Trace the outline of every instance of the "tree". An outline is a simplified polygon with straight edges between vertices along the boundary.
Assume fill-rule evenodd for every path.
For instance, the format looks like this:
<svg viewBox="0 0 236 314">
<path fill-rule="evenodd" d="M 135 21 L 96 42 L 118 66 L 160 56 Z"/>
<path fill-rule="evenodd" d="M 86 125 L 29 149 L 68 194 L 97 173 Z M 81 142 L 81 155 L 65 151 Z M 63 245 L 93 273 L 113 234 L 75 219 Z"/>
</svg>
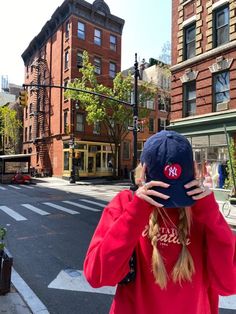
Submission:
<svg viewBox="0 0 236 314">
<path fill-rule="evenodd" d="M 119 100 L 130 102 L 133 86 L 133 79 L 130 72 L 127 77 L 123 77 L 121 73 L 117 74 L 113 81 L 113 87 L 108 87 L 98 83 L 95 72 L 95 68 L 89 61 L 88 53 L 84 50 L 83 57 L 83 65 L 80 71 L 82 76 L 81 79 L 77 78 L 72 82 L 68 84 L 68 87 L 72 87 L 97 93 L 108 96 L 114 99 L 117 99 L 117 102 L 113 100 L 82 92 L 67 90 L 64 95 L 68 98 L 78 101 L 80 105 L 87 113 L 86 119 L 89 124 L 103 123 L 106 129 L 111 144 L 114 143 L 114 152 L 112 149 L 113 157 L 113 165 L 115 165 L 118 159 L 118 174 L 120 174 L 121 157 L 119 148 L 121 143 L 126 137 L 128 133 L 128 125 L 130 125 L 133 117 L 133 111 L 132 106 L 121 104 Z M 150 84 L 144 83 L 139 87 L 139 98 L 140 104 L 144 104 L 145 100 L 153 99 L 155 90 Z M 139 117 L 141 118 L 147 115 L 147 108 L 141 108 L 139 112 Z M 113 167 L 113 174 L 115 175 L 116 167 Z"/>
<path fill-rule="evenodd" d="M 230 163 L 230 160 L 227 161 L 227 167 L 228 177 L 225 181 L 224 188 L 229 189 L 235 188 L 234 184 L 235 184 L 236 168 L 236 150 L 234 140 L 231 138 L 230 137 L 229 144 L 229 154 L 231 159 L 231 162 Z M 232 162 L 232 166 L 231 168 L 231 163 Z M 235 194 L 235 191 L 234 192 Z"/>
<path fill-rule="evenodd" d="M 171 63 L 171 45 L 169 41 L 168 41 L 164 43 L 162 47 L 161 54 L 160 56 L 159 54 L 159 60 L 165 63 L 170 65 Z"/>
<path fill-rule="evenodd" d="M 17 112 L 14 110 L 6 106 L 2 106 L 4 107 L 0 107 L 0 127 L 1 145 L 1 149 L 4 155 L 6 151 L 9 154 L 13 154 L 17 152 L 15 152 L 16 144 L 18 139 L 19 129 L 22 128 L 22 123 L 21 121 L 17 119 Z M 7 146 L 5 145 L 7 142 Z"/>
</svg>

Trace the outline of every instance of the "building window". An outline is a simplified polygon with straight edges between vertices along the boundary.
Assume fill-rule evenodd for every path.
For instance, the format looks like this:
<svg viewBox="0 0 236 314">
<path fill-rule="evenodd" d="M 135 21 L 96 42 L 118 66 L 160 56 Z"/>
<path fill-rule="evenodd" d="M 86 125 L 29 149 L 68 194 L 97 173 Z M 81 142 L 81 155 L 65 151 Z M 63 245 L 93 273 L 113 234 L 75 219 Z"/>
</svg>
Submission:
<svg viewBox="0 0 236 314">
<path fill-rule="evenodd" d="M 80 51 L 78 51 L 77 54 L 77 68 L 82 68 L 83 64 L 83 53 Z"/>
<path fill-rule="evenodd" d="M 149 120 L 149 133 L 153 133 L 155 131 L 154 128 L 154 118 L 150 117 Z"/>
<path fill-rule="evenodd" d="M 161 118 L 159 119 L 158 120 L 158 131 L 165 130 L 166 128 L 166 119 L 162 118 Z"/>
<path fill-rule="evenodd" d="M 27 134 L 28 130 L 26 126 L 25 131 L 25 141 L 27 141 Z"/>
<path fill-rule="evenodd" d="M 32 140 L 32 126 L 30 124 L 29 129 L 29 140 Z"/>
<path fill-rule="evenodd" d="M 65 70 L 68 69 L 69 65 L 69 51 L 67 51 L 65 52 L 64 61 L 64 68 Z"/>
<path fill-rule="evenodd" d="M 195 56 L 195 42 L 196 28 L 195 24 L 192 24 L 192 25 L 185 27 L 184 32 L 184 60 L 189 59 Z"/>
<path fill-rule="evenodd" d="M 117 40 L 116 36 L 112 35 L 110 35 L 110 49 L 114 51 L 116 51 L 117 45 Z"/>
<path fill-rule="evenodd" d="M 33 103 L 30 103 L 29 108 L 29 114 L 32 114 L 33 112 Z"/>
<path fill-rule="evenodd" d="M 85 40 L 85 24 L 81 22 L 78 22 L 78 38 L 84 40 Z"/>
<path fill-rule="evenodd" d="M 226 7 L 221 7 L 217 10 L 214 11 L 213 19 L 214 23 L 214 29 L 213 33 L 214 41 L 214 47 L 216 47 L 226 43 L 229 42 L 229 8 L 228 6 Z"/>
<path fill-rule="evenodd" d="M 95 121 L 97 122 L 94 122 L 93 133 L 94 134 L 101 134 L 101 126 L 99 121 Z"/>
<path fill-rule="evenodd" d="M 64 171 L 68 171 L 69 169 L 69 151 L 65 151 L 64 154 Z"/>
<path fill-rule="evenodd" d="M 29 118 L 28 117 L 28 106 L 26 106 L 25 109 L 25 119 Z"/>
<path fill-rule="evenodd" d="M 146 103 L 146 108 L 149 109 L 154 110 L 154 101 L 152 100 L 147 100 Z"/>
<path fill-rule="evenodd" d="M 123 142 L 123 159 L 130 159 L 130 142 Z"/>
<path fill-rule="evenodd" d="M 230 84 L 229 71 L 225 71 L 225 72 L 218 73 L 213 76 L 213 94 L 214 100 L 213 98 L 214 107 L 214 111 L 218 111 L 228 109 L 228 103 L 230 99 Z"/>
<path fill-rule="evenodd" d="M 101 74 L 101 59 L 96 57 L 94 59 L 94 72 L 99 75 Z"/>
<path fill-rule="evenodd" d="M 109 75 L 111 78 L 115 78 L 116 72 L 116 64 L 112 62 L 110 62 L 109 65 Z"/>
<path fill-rule="evenodd" d="M 101 46 L 101 31 L 97 29 L 95 29 L 94 32 L 94 44 Z"/>
<path fill-rule="evenodd" d="M 84 115 L 79 113 L 77 113 L 76 116 L 76 131 L 80 132 L 84 132 Z"/>
<path fill-rule="evenodd" d="M 65 27 L 65 37 L 66 39 L 70 37 L 69 36 L 70 25 L 69 21 L 67 21 Z"/>
<path fill-rule="evenodd" d="M 64 113 L 64 132 L 65 134 L 69 134 L 69 130 L 68 119 L 68 110 L 65 110 Z"/>
<path fill-rule="evenodd" d="M 192 81 L 185 84 L 184 85 L 184 91 L 183 96 L 184 94 L 183 105 L 183 113 L 184 117 L 192 116 L 196 114 L 196 81 Z"/>
</svg>

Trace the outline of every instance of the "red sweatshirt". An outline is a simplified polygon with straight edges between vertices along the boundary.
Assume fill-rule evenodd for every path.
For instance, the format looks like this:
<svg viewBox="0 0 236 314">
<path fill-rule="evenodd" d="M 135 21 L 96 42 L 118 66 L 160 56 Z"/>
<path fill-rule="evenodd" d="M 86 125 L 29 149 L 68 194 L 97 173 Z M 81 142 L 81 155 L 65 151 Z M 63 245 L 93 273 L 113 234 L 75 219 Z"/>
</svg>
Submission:
<svg viewBox="0 0 236 314">
<path fill-rule="evenodd" d="M 84 272 L 88 281 L 93 287 L 114 286 L 124 278 L 129 271 L 129 260 L 135 247 L 137 260 L 135 281 L 124 285 L 118 284 L 115 296 L 109 314 L 218 314 L 218 296 L 236 294 L 235 237 L 226 222 L 219 210 L 216 202 L 213 193 L 195 203 L 192 207 L 193 219 L 187 245 L 194 261 L 195 271 L 191 282 L 185 281 L 181 284 L 172 282 L 171 272 L 177 260 L 182 247 L 179 243 L 177 230 L 172 223 L 166 225 L 160 222 L 160 234 L 158 238 L 158 248 L 163 258 L 169 277 L 167 287 L 164 291 L 155 283 L 151 263 L 152 247 L 147 234 L 147 228 L 150 214 L 153 208 L 150 204 L 134 195 L 128 190 L 124 190 L 117 195 L 104 210 L 89 247 L 84 263 Z M 165 209 L 173 222 L 178 225 L 178 209 Z"/>
</svg>

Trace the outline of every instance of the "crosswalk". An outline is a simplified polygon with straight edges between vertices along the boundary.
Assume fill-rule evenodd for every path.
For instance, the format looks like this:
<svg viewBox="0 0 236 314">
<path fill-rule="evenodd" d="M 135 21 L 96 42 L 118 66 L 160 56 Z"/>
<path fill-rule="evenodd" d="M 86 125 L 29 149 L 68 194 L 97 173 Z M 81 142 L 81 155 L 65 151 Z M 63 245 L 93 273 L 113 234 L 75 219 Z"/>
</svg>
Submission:
<svg viewBox="0 0 236 314">
<path fill-rule="evenodd" d="M 21 184 L 17 185 L 9 184 L 0 184 L 0 196 L 1 198 L 1 193 L 4 193 L 4 191 L 16 191 L 22 192 L 27 190 L 32 192 L 43 188 L 50 189 L 55 189 L 55 188 L 60 190 L 74 192 L 78 194 L 85 194 L 86 196 L 97 197 L 98 195 L 106 197 L 114 197 L 120 189 L 107 189 L 106 187 L 102 188 L 100 186 L 99 190 L 96 186 L 90 186 L 89 189 L 86 185 L 84 186 L 82 185 L 78 186 L 63 186 L 45 185 L 33 185 Z"/>
<path fill-rule="evenodd" d="M 93 201 L 84 198 L 82 199 L 74 200 L 72 201 L 66 200 L 59 202 L 43 202 L 39 204 L 35 205 L 25 203 L 17 205 L 17 208 L 13 208 L 9 206 L 3 205 L 0 206 L 0 213 L 7 215 L 17 222 L 24 221 L 28 220 L 27 215 L 23 216 L 21 212 L 22 207 L 27 210 L 37 215 L 44 216 L 50 215 L 58 211 L 71 215 L 78 215 L 84 210 L 95 212 L 100 212 L 104 208 L 106 204 L 105 202 Z M 43 209 L 39 207 L 42 205 Z"/>
</svg>

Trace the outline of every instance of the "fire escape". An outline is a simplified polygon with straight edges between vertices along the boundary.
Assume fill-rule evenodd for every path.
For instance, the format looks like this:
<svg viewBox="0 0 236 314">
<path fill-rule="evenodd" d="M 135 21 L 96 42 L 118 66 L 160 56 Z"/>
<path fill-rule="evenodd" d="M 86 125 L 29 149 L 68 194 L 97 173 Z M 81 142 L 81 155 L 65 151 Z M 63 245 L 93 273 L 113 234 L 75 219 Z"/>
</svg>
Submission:
<svg viewBox="0 0 236 314">
<path fill-rule="evenodd" d="M 49 156 L 49 151 L 52 146 L 50 142 L 50 116 L 49 95 L 49 91 L 45 88 L 37 86 L 32 86 L 30 89 L 31 98 L 32 102 L 32 108 L 31 115 L 33 119 L 32 130 L 32 140 L 35 147 L 36 152 L 37 166 L 42 175 L 52 175 L 52 169 L 51 162 Z M 40 57 L 35 60 L 34 65 L 33 80 L 31 84 L 41 85 L 46 83 L 49 78 L 49 73 L 46 60 Z"/>
</svg>

